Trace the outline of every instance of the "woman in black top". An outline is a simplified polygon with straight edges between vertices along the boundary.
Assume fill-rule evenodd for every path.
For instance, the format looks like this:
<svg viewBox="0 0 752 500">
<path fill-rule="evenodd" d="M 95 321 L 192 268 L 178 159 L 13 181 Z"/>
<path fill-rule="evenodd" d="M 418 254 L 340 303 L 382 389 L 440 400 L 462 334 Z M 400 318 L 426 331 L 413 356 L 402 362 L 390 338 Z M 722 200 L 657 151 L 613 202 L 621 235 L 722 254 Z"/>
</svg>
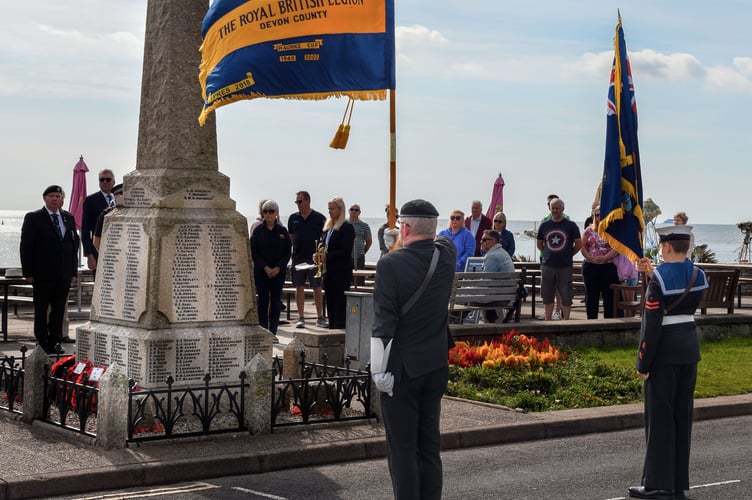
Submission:
<svg viewBox="0 0 752 500">
<path fill-rule="evenodd" d="M 352 282 L 352 265 L 351 258 L 355 236 L 354 227 L 346 221 L 346 210 L 344 200 L 340 197 L 334 197 L 328 203 L 329 217 L 324 227 L 322 239 L 326 246 L 325 260 L 326 270 L 323 283 L 329 320 L 329 329 L 344 329 L 346 321 L 346 301 L 345 292 L 349 289 Z"/>
<path fill-rule="evenodd" d="M 268 329 L 272 334 L 276 334 L 279 322 L 281 298 L 286 272 L 286 267 L 291 255 L 291 240 L 287 229 L 279 223 L 278 218 L 279 205 L 273 200 L 266 200 L 262 206 L 263 222 L 257 225 L 252 232 L 250 240 L 251 249 L 254 266 L 254 279 L 258 296 L 258 313 L 260 326 Z"/>
</svg>

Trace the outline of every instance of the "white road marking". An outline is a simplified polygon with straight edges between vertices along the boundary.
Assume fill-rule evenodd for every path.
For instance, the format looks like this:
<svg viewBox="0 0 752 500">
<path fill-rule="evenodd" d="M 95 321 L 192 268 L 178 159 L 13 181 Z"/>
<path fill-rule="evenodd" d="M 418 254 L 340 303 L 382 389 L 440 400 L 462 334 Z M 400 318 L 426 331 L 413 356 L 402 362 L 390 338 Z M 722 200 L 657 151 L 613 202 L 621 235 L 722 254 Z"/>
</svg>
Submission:
<svg viewBox="0 0 752 500">
<path fill-rule="evenodd" d="M 199 482 L 181 486 L 158 488 L 154 488 L 126 493 L 116 493 L 101 495 L 86 497 L 80 497 L 75 500 L 120 500 L 159 496 L 171 494 L 182 493 L 212 489 L 221 488 L 221 486 L 215 485 L 208 483 Z"/>
<path fill-rule="evenodd" d="M 274 500 L 287 500 L 286 497 L 282 497 L 274 495 L 264 493 L 240 487 L 232 487 L 232 489 L 236 490 L 241 492 L 248 493 L 267 498 Z"/>
<path fill-rule="evenodd" d="M 725 485 L 741 483 L 741 480 L 730 480 L 724 481 L 704 484 L 700 485 L 690 486 L 690 490 L 693 490 L 702 488 L 706 488 Z M 627 497 L 614 497 L 606 499 L 604 500 L 627 500 Z"/>
<path fill-rule="evenodd" d="M 720 482 L 703 484 L 703 485 L 690 486 L 690 490 L 695 489 L 711 487 L 716 486 L 720 486 L 724 485 L 741 483 L 741 480 L 727 480 L 729 481 L 724 481 Z"/>
</svg>

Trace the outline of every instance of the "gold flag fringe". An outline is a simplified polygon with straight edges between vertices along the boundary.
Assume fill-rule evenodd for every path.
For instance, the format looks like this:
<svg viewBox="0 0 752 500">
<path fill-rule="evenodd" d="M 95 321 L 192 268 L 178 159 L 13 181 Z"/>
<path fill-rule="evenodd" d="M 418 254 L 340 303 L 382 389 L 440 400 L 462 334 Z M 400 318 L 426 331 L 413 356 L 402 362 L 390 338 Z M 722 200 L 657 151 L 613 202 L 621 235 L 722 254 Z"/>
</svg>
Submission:
<svg viewBox="0 0 752 500">
<path fill-rule="evenodd" d="M 209 106 L 202 110 L 198 120 L 200 125 L 204 125 L 209 113 L 222 106 L 241 100 L 260 98 L 287 99 L 300 100 L 323 100 L 335 97 L 348 97 L 353 100 L 386 100 L 386 89 L 381 90 L 350 91 L 342 92 L 324 92 L 297 94 L 273 95 L 266 95 L 256 92 L 238 95 L 232 95 L 218 99 Z"/>
</svg>

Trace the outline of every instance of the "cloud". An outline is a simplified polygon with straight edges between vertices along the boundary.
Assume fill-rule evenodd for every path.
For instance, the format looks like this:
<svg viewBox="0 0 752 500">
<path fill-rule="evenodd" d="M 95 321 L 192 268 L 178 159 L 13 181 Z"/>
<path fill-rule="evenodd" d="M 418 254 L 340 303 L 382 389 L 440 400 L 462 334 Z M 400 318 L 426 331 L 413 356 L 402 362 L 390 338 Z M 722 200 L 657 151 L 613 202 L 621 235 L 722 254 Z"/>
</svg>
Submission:
<svg viewBox="0 0 752 500">
<path fill-rule="evenodd" d="M 645 49 L 635 52 L 629 51 L 629 57 L 634 73 L 639 74 L 641 78 L 654 78 L 664 80 L 678 81 L 702 78 L 707 74 L 699 60 L 690 54 L 682 53 L 676 53 L 668 55 L 656 52 L 650 49 Z M 582 72 L 593 75 L 601 75 L 610 70 L 613 60 L 613 51 L 595 53 L 587 53 L 582 56 L 577 64 Z"/>
<path fill-rule="evenodd" d="M 416 24 L 412 26 L 400 26 L 395 28 L 395 38 L 397 46 L 416 44 L 426 44 L 447 43 L 448 41 L 440 31 L 430 29 L 421 25 Z"/>
<path fill-rule="evenodd" d="M 648 79 L 685 82 L 695 80 L 705 83 L 708 87 L 735 92 L 752 92 L 752 57 L 735 57 L 730 65 L 720 65 L 712 67 L 705 67 L 693 54 L 683 53 L 663 54 L 650 49 L 645 49 L 629 53 L 630 59 L 634 73 L 639 80 Z M 596 53 L 585 53 L 576 64 L 580 72 L 589 75 L 601 75 L 605 72 L 610 70 L 613 58 L 613 51 Z"/>
</svg>

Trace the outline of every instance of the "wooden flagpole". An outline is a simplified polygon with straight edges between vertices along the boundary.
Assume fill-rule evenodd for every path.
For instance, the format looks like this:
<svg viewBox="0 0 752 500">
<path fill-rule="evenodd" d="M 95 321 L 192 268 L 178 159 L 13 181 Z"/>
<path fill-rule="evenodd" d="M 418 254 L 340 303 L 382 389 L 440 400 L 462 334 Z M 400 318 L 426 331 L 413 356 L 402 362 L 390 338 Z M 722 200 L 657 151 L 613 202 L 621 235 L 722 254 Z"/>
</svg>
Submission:
<svg viewBox="0 0 752 500">
<path fill-rule="evenodd" d="M 389 89 L 390 101 L 389 105 L 390 111 L 390 118 L 389 122 L 390 132 L 390 190 L 389 205 L 390 207 L 388 216 L 389 228 L 393 230 L 396 226 L 396 142 L 395 93 L 395 89 Z"/>
</svg>

